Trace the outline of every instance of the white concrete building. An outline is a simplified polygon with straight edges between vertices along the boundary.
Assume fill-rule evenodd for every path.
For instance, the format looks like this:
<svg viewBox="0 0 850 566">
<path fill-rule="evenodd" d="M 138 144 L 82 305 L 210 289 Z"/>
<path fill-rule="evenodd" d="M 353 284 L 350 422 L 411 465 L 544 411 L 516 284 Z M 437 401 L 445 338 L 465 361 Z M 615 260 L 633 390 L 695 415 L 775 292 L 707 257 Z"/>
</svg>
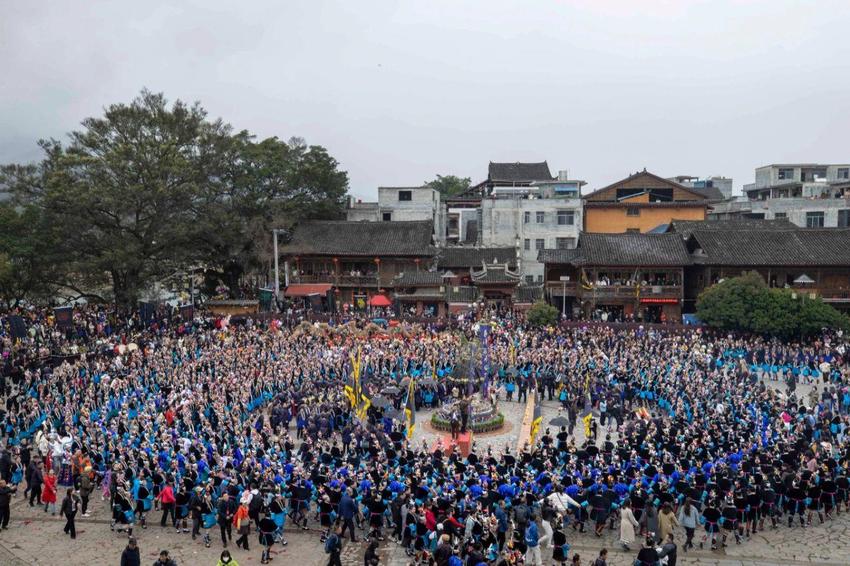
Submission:
<svg viewBox="0 0 850 566">
<path fill-rule="evenodd" d="M 812 228 L 850 227 L 850 164 L 773 164 L 757 168 L 755 172 L 755 183 L 744 185 L 744 195 L 731 201 L 713 205 L 708 218 L 717 219 L 749 218 L 760 219 L 786 219 L 798 226 Z"/>
<path fill-rule="evenodd" d="M 446 228 L 445 223 L 445 211 L 438 191 L 426 186 L 416 187 L 378 187 L 378 202 L 364 202 L 350 200 L 346 210 L 347 220 L 352 221 L 390 222 L 395 221 L 416 221 L 429 220 L 433 222 L 435 241 L 441 244 L 445 241 Z"/>
<path fill-rule="evenodd" d="M 568 179 L 567 173 L 562 171 L 557 179 L 534 182 L 527 186 L 507 187 L 493 187 L 490 195 L 481 199 L 481 232 L 479 240 L 484 247 L 514 247 L 518 250 L 519 270 L 526 282 L 544 282 L 544 265 L 537 260 L 539 249 L 571 249 L 576 246 L 583 221 L 581 188 L 586 182 Z"/>
</svg>

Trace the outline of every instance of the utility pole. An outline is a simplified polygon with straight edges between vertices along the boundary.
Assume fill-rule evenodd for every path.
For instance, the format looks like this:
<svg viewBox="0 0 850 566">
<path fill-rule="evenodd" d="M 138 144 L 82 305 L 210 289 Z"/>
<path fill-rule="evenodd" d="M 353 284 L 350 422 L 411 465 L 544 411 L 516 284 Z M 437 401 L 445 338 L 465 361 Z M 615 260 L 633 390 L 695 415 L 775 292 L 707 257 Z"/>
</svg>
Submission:
<svg viewBox="0 0 850 566">
<path fill-rule="evenodd" d="M 562 283 L 562 318 L 566 319 L 566 282 L 570 281 L 570 276 L 560 276 L 560 280 Z"/>
<path fill-rule="evenodd" d="M 274 293 L 275 301 L 279 300 L 279 285 L 280 281 L 279 276 L 279 268 L 278 245 L 278 229 L 272 229 L 273 237 L 274 259 Z"/>
</svg>

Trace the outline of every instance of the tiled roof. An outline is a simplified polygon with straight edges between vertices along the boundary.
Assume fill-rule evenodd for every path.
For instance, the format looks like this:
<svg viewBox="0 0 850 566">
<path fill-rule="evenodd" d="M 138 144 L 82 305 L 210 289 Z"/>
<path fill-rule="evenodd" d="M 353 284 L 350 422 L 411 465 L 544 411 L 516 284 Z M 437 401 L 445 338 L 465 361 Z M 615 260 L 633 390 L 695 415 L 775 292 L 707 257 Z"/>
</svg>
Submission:
<svg viewBox="0 0 850 566">
<path fill-rule="evenodd" d="M 569 264 L 577 260 L 581 257 L 580 251 L 577 249 L 543 249 L 538 252 L 538 261 L 542 263 L 551 264 Z"/>
<path fill-rule="evenodd" d="M 490 162 L 488 170 L 488 180 L 496 182 L 500 181 L 505 182 L 525 182 L 551 180 L 553 179 L 546 161 L 537 163 L 523 163 L 519 162 L 511 163 L 498 163 Z"/>
<path fill-rule="evenodd" d="M 542 299 L 543 297 L 543 285 L 537 285 L 533 286 L 529 285 L 519 285 L 514 292 L 514 302 L 519 303 L 533 303 Z"/>
<path fill-rule="evenodd" d="M 686 239 L 695 231 L 777 231 L 800 230 L 800 228 L 786 219 L 776 219 L 772 220 L 739 218 L 741 219 L 696 221 L 686 220 L 672 220 L 667 231 L 677 233 Z"/>
<path fill-rule="evenodd" d="M 423 286 L 432 287 L 437 287 L 443 284 L 442 273 L 438 272 L 422 271 L 414 271 L 405 271 L 396 277 L 393 281 L 394 286 L 398 288 Z"/>
<path fill-rule="evenodd" d="M 693 188 L 684 186 L 672 180 L 664 178 L 644 170 L 635 173 L 621 180 L 591 192 L 583 196 L 584 200 L 593 197 L 599 197 L 602 193 L 626 184 L 636 179 L 643 177 L 649 184 L 650 189 L 655 188 L 654 184 L 660 185 L 661 187 L 676 188 L 683 190 L 703 199 L 708 199 L 707 194 Z M 616 202 L 613 193 L 611 198 L 600 202 Z"/>
<path fill-rule="evenodd" d="M 479 271 L 472 271 L 471 274 L 472 279 L 475 284 L 488 283 L 518 283 L 520 279 L 520 275 L 505 268 L 505 265 L 495 265 L 485 264 L 483 270 Z"/>
<path fill-rule="evenodd" d="M 434 300 L 445 300 L 445 293 L 438 288 L 419 288 L 421 289 L 416 289 L 411 293 L 402 293 L 396 294 L 396 298 L 400 299 L 415 300 L 433 299 Z"/>
<path fill-rule="evenodd" d="M 457 247 L 453 246 L 442 248 L 438 253 L 437 261 L 439 269 L 447 269 L 464 268 L 468 269 L 475 268 L 479 269 L 485 264 L 497 263 L 502 264 L 506 263 L 513 268 L 516 264 L 516 250 L 510 247 L 498 248 L 466 247 Z"/>
<path fill-rule="evenodd" d="M 450 303 L 471 303 L 477 300 L 478 296 L 478 289 L 470 286 L 458 286 L 460 287 L 447 286 L 445 295 L 446 297 L 446 301 Z"/>
<path fill-rule="evenodd" d="M 710 265 L 761 266 L 850 266 L 850 229 L 799 229 L 782 231 L 772 230 L 755 230 L 697 231 L 693 232 L 688 242 L 688 248 L 694 251 L 699 248 L 703 251 L 694 255 L 696 262 Z"/>
<path fill-rule="evenodd" d="M 578 247 L 573 250 L 543 250 L 538 257 L 539 261 L 552 264 L 567 263 L 574 265 L 615 266 L 683 266 L 692 264 L 683 240 L 676 234 L 639 234 L 635 233 L 609 234 L 583 233 L 579 239 Z"/>
<path fill-rule="evenodd" d="M 721 201 L 726 199 L 722 193 L 719 188 L 713 186 L 707 187 L 690 187 L 686 187 L 691 190 L 699 193 L 703 195 L 708 199 L 714 201 Z"/>
<path fill-rule="evenodd" d="M 389 222 L 310 221 L 299 224 L 295 229 L 291 241 L 280 249 L 283 255 L 335 255 L 377 257 L 386 256 L 433 256 L 436 250 L 431 246 L 433 226 L 431 221 Z"/>
</svg>

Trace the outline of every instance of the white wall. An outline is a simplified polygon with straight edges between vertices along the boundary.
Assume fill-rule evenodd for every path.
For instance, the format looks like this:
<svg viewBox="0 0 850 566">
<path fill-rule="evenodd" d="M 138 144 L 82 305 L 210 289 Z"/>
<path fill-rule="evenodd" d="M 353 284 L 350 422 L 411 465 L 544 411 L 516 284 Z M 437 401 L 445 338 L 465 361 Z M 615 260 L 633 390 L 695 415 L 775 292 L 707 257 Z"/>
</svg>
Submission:
<svg viewBox="0 0 850 566">
<path fill-rule="evenodd" d="M 557 238 L 573 238 L 573 245 L 577 243 L 582 220 L 582 201 L 578 199 L 495 199 L 487 198 L 482 200 L 482 245 L 493 247 L 519 247 L 521 262 L 520 266 L 523 277 L 530 275 L 534 277 L 535 282 L 543 276 L 543 265 L 537 261 L 536 240 L 543 239 L 545 249 L 555 249 L 557 245 Z M 573 210 L 573 225 L 557 225 L 557 210 Z M 543 212 L 543 223 L 537 223 L 537 212 Z M 529 223 L 524 221 L 526 212 L 529 212 Z M 525 249 L 525 239 L 529 240 L 529 249 Z"/>
</svg>

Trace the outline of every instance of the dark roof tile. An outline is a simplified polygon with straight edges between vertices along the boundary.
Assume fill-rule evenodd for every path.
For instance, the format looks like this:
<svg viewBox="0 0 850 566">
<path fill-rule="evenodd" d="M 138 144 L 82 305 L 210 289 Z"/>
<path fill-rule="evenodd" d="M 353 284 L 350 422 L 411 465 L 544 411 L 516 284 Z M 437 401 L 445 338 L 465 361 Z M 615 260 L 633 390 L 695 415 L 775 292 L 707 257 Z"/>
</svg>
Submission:
<svg viewBox="0 0 850 566">
<path fill-rule="evenodd" d="M 573 250 L 546 250 L 539 254 L 539 260 L 545 263 L 602 266 L 681 266 L 690 265 L 691 261 L 682 238 L 676 234 L 636 234 L 630 233 L 614 234 L 582 233 L 579 239 L 578 247 Z"/>
<path fill-rule="evenodd" d="M 695 221 L 689 220 L 672 220 L 667 231 L 678 233 L 686 240 L 694 231 L 777 231 L 800 230 L 800 228 L 786 219 L 775 219 L 771 220 L 738 218 L 740 219 Z"/>
<path fill-rule="evenodd" d="M 519 285 L 514 292 L 514 301 L 517 303 L 533 303 L 542 300 L 543 296 L 543 285 Z"/>
<path fill-rule="evenodd" d="M 436 251 L 432 246 L 432 221 L 389 222 L 310 221 L 299 224 L 295 229 L 290 242 L 281 248 L 281 255 L 332 255 L 377 257 L 386 256 L 433 256 Z"/>
<path fill-rule="evenodd" d="M 688 248 L 694 251 L 701 249 L 703 253 L 696 253 L 695 258 L 699 263 L 710 265 L 760 266 L 850 266 L 850 229 L 800 229 L 782 231 L 776 230 L 753 230 L 697 231 L 693 232 L 688 242 Z"/>
<path fill-rule="evenodd" d="M 477 300 L 478 296 L 478 290 L 476 287 L 468 286 L 459 286 L 455 287 L 451 286 L 447 286 L 445 296 L 448 303 L 471 303 Z"/>
<path fill-rule="evenodd" d="M 480 271 L 472 271 L 471 276 L 474 284 L 489 283 L 491 284 L 498 283 L 514 284 L 520 282 L 520 275 L 505 268 L 504 264 L 500 265 L 495 265 L 485 264 L 484 269 Z"/>
<path fill-rule="evenodd" d="M 438 272 L 422 271 L 406 271 L 396 277 L 393 281 L 394 286 L 398 288 L 423 286 L 432 287 L 443 285 L 442 273 Z"/>
<path fill-rule="evenodd" d="M 462 269 L 481 268 L 483 264 L 491 264 L 495 263 L 500 264 L 506 263 L 511 267 L 516 267 L 516 250 L 510 247 L 498 248 L 468 247 L 453 247 L 442 248 L 438 254 L 437 260 L 439 269 Z"/>
<path fill-rule="evenodd" d="M 490 162 L 488 170 L 488 180 L 492 182 L 518 182 L 545 181 L 552 180 L 553 178 L 546 161 L 537 163 L 523 163 L 519 162 L 511 163 L 498 163 Z"/>
</svg>

